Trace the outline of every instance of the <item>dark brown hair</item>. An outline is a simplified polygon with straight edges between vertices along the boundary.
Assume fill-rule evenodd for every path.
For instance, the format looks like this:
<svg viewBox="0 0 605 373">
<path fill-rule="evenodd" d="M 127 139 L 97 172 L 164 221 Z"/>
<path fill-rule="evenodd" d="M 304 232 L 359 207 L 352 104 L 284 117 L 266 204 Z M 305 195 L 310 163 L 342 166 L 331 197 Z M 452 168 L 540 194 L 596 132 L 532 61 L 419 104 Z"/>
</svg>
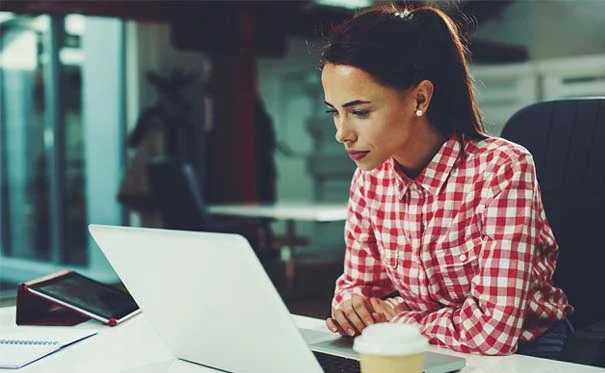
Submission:
<svg viewBox="0 0 605 373">
<path fill-rule="evenodd" d="M 328 63 L 352 66 L 363 70 L 371 75 L 379 84 L 400 90 L 406 90 L 416 85 L 423 80 L 430 80 L 434 86 L 434 91 L 427 115 L 431 123 L 445 136 L 456 134 L 478 139 L 485 137 L 485 129 L 475 98 L 471 77 L 466 60 L 467 50 L 456 25 L 450 17 L 440 10 L 432 7 L 423 7 L 415 9 L 401 9 L 391 6 L 375 8 L 361 12 L 333 29 L 320 62 L 321 67 Z"/>
</svg>

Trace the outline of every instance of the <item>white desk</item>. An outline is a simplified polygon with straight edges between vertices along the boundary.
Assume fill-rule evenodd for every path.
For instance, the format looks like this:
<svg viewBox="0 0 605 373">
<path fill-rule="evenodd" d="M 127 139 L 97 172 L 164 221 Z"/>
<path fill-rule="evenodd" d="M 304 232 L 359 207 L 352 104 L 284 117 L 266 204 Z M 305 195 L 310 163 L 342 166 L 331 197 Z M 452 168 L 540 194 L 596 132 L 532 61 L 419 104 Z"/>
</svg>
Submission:
<svg viewBox="0 0 605 373">
<path fill-rule="evenodd" d="M 248 204 L 232 205 L 212 205 L 208 206 L 208 212 L 212 214 L 244 217 L 267 218 L 288 221 L 312 221 L 321 222 L 342 221 L 346 219 L 346 204 L 321 204 L 310 202 L 299 202 L 297 203 L 280 203 L 269 205 Z"/>
<path fill-rule="evenodd" d="M 143 315 L 138 315 L 123 324 L 113 328 L 91 321 L 75 327 L 94 328 L 99 330 L 99 334 L 74 344 L 18 370 L 0 370 L 4 372 L 25 373 L 116 373 L 120 372 L 161 373 L 199 373 L 216 372 L 215 370 L 178 361 L 173 356 L 146 323 Z M 431 351 L 442 352 L 454 355 L 465 357 L 467 366 L 461 372 L 466 373 L 582 373 L 605 372 L 605 369 L 559 362 L 519 355 L 493 357 L 458 353 L 447 350 L 431 347 Z M 310 329 L 325 330 L 324 321 L 300 316 L 294 316 L 296 323 L 301 327 Z M 0 308 L 0 326 L 14 325 L 15 307 Z"/>
<path fill-rule="evenodd" d="M 231 205 L 211 205 L 207 208 L 209 213 L 216 215 L 256 218 L 265 218 L 285 221 L 286 225 L 286 244 L 281 250 L 282 259 L 285 263 L 286 287 L 289 292 L 293 292 L 294 268 L 294 253 L 296 238 L 295 222 L 300 221 L 331 222 L 342 221 L 346 220 L 347 208 L 346 204 L 331 204 L 308 202 L 291 202 L 289 203 L 281 203 L 266 205 L 253 204 Z"/>
</svg>

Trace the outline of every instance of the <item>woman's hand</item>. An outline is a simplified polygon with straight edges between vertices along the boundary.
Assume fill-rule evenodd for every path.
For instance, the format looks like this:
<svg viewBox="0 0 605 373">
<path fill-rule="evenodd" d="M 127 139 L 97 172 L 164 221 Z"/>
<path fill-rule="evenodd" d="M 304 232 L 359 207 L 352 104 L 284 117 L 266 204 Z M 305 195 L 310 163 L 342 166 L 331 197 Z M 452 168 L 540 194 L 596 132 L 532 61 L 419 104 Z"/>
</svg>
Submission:
<svg viewBox="0 0 605 373">
<path fill-rule="evenodd" d="M 365 297 L 358 295 L 354 295 L 348 300 L 343 302 L 341 306 L 333 311 L 333 317 L 327 319 L 326 322 L 328 329 L 335 333 L 338 333 L 344 336 L 354 336 L 360 334 L 364 328 L 376 322 L 371 314 L 375 313 L 370 303 Z"/>
<path fill-rule="evenodd" d="M 371 297 L 373 298 L 368 299 L 373 310 L 372 317 L 377 323 L 382 322 L 389 322 L 399 314 L 405 310 L 405 308 L 400 297 L 394 298 L 389 298 L 385 300 L 378 298 Z"/>
<path fill-rule="evenodd" d="M 334 333 L 338 333 L 344 336 L 354 336 L 360 334 L 364 328 L 374 323 L 389 322 L 400 313 L 405 310 L 405 308 L 400 297 L 383 300 L 379 298 L 374 297 L 367 299 L 359 295 L 353 295 L 352 298 L 342 304 L 341 307 L 333 312 L 333 317 L 326 320 L 327 327 Z"/>
</svg>

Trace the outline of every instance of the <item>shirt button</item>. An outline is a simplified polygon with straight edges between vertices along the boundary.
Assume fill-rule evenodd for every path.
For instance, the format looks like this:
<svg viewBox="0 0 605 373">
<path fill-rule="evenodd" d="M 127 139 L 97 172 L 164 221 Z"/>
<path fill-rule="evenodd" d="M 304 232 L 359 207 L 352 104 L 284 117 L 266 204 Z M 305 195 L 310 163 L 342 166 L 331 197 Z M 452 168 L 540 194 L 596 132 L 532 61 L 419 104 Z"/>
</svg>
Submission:
<svg viewBox="0 0 605 373">
<path fill-rule="evenodd" d="M 463 255 L 460 255 L 459 259 L 461 260 L 459 261 L 464 261 L 468 258 L 467 257 L 465 254 L 461 254 Z"/>
</svg>

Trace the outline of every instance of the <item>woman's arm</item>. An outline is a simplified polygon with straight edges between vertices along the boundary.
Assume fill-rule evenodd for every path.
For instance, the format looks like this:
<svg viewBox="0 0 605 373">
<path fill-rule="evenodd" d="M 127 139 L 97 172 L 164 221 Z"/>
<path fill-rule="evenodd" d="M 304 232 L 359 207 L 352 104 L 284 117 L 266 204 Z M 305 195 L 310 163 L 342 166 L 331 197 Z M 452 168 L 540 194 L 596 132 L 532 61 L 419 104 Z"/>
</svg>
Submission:
<svg viewBox="0 0 605 373">
<path fill-rule="evenodd" d="M 357 169 L 352 179 L 347 218 L 345 226 L 345 240 L 346 248 L 344 266 L 344 272 L 336 282 L 335 294 L 332 305 L 333 311 L 337 309 L 355 294 L 361 295 L 366 299 L 372 296 L 379 297 L 390 293 L 395 290 L 382 265 L 371 224 L 368 205 L 366 197 L 367 190 L 363 172 Z"/>
</svg>

